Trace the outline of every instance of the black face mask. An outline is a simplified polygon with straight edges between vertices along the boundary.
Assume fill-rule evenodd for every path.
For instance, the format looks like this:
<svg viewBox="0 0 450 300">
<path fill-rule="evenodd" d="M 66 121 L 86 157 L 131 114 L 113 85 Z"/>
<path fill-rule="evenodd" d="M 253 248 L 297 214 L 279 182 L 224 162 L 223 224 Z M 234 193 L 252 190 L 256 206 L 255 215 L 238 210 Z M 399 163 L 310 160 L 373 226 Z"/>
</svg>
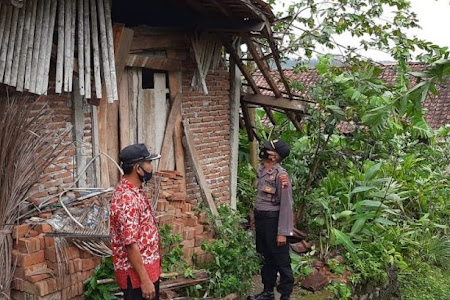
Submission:
<svg viewBox="0 0 450 300">
<path fill-rule="evenodd" d="M 154 172 L 147 172 L 144 168 L 140 167 L 143 170 L 144 174 L 145 175 L 139 175 L 138 173 L 139 178 L 141 181 L 142 182 L 147 182 L 151 180 L 153 173 Z"/>
<path fill-rule="evenodd" d="M 267 151 L 269 149 L 265 148 L 261 148 L 259 152 L 259 158 L 262 159 L 268 159 L 269 157 L 269 155 Z"/>
</svg>

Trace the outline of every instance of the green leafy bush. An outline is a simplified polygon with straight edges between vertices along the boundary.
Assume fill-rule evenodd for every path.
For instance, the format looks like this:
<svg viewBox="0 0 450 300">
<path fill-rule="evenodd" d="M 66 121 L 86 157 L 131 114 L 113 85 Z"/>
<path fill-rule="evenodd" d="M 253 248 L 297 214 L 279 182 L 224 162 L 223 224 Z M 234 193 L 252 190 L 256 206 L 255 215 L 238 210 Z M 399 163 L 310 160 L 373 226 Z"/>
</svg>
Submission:
<svg viewBox="0 0 450 300">
<path fill-rule="evenodd" d="M 260 259 L 257 253 L 252 232 L 244 230 L 243 226 L 247 220 L 240 214 L 226 205 L 222 205 L 218 207 L 219 215 L 217 219 L 211 216 L 214 224 L 219 220 L 220 225 L 212 225 L 215 235 L 215 241 L 211 243 L 203 243 L 202 248 L 207 253 L 212 254 L 213 260 L 204 266 L 209 274 L 210 281 L 205 288 L 208 295 L 216 298 L 220 298 L 233 293 L 238 293 L 242 294 L 248 292 L 251 286 L 251 277 L 259 272 L 259 265 Z"/>
<path fill-rule="evenodd" d="M 101 264 L 96 267 L 93 275 L 85 280 L 84 285 L 84 298 L 88 300 L 108 300 L 119 299 L 113 294 L 119 291 L 119 288 L 115 282 L 116 281 L 104 284 L 98 284 L 98 280 L 114 278 L 114 269 L 112 259 L 112 257 L 106 257 L 102 259 Z"/>
</svg>

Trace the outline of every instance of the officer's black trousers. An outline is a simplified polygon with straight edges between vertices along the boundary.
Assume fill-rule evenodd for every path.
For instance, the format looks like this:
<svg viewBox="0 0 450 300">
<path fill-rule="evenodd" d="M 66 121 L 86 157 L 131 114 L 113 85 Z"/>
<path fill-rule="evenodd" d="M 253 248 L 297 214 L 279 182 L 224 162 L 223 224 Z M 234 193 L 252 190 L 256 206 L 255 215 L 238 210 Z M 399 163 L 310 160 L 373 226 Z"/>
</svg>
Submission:
<svg viewBox="0 0 450 300">
<path fill-rule="evenodd" d="M 261 270 L 262 281 L 265 291 L 273 291 L 273 289 L 276 285 L 277 273 L 280 273 L 280 280 L 277 289 L 283 296 L 289 296 L 293 289 L 294 280 L 292 270 L 290 264 L 291 262 L 289 254 L 289 245 L 278 246 L 276 241 L 278 228 L 278 212 L 267 212 L 255 211 L 256 246 L 258 252 L 262 255 L 264 260 Z"/>
</svg>

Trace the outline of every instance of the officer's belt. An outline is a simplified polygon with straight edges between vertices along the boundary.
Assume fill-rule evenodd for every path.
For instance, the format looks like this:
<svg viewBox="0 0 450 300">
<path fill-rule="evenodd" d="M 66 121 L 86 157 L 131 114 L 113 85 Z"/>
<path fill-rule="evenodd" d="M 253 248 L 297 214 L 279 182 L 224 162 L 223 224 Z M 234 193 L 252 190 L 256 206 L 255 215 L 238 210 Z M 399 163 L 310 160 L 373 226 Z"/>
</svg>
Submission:
<svg viewBox="0 0 450 300">
<path fill-rule="evenodd" d="M 268 218 L 274 218 L 279 216 L 279 211 L 260 211 L 256 209 L 254 209 L 254 215 L 255 217 Z"/>
</svg>

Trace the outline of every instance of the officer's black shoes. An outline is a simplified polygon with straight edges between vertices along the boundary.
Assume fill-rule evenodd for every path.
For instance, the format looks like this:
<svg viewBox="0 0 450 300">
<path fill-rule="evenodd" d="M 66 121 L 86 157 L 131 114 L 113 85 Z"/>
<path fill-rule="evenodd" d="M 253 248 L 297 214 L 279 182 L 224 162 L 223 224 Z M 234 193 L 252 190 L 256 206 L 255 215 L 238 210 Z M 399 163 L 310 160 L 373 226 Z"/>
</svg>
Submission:
<svg viewBox="0 0 450 300">
<path fill-rule="evenodd" d="M 247 297 L 247 300 L 275 300 L 275 297 L 273 292 L 268 291 L 264 291 L 261 293 L 256 295 L 252 295 Z"/>
</svg>

